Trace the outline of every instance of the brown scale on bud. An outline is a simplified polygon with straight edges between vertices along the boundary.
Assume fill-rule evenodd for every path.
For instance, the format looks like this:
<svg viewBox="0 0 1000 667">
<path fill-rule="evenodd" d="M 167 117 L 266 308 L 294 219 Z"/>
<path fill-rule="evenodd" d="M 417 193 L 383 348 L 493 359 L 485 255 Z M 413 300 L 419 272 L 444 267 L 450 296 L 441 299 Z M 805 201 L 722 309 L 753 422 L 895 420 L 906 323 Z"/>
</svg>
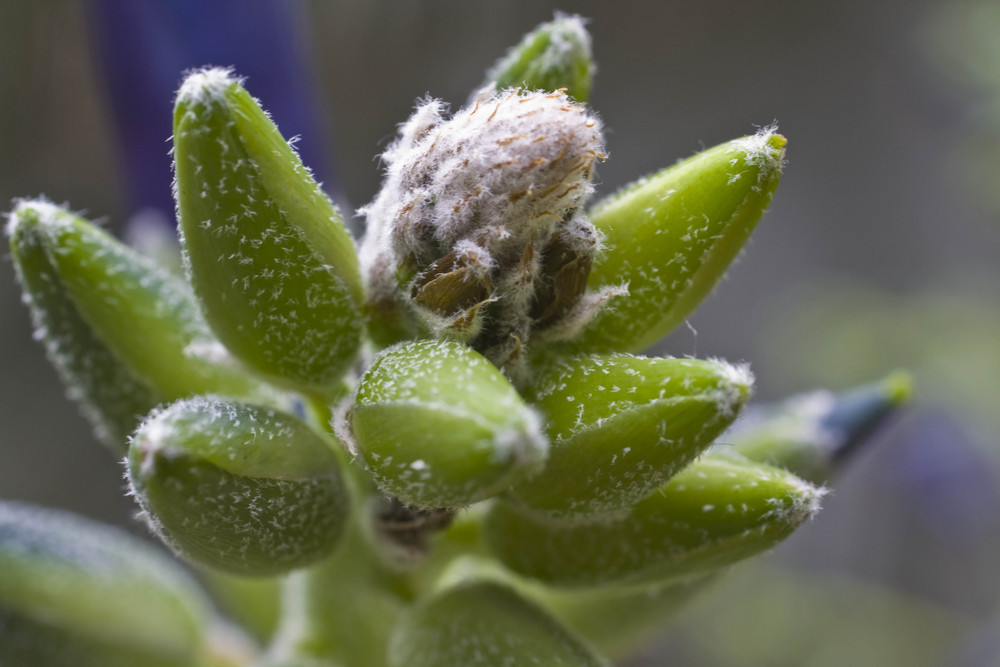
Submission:
<svg viewBox="0 0 1000 667">
<path fill-rule="evenodd" d="M 378 540 L 387 547 L 386 551 L 400 566 L 419 562 L 430 551 L 430 541 L 433 535 L 449 527 L 456 514 L 456 510 L 452 508 L 421 509 L 408 505 L 395 497 L 380 496 L 375 499 L 372 507 L 373 525 Z"/>
<path fill-rule="evenodd" d="M 541 273 L 535 285 L 535 299 L 531 313 L 536 329 L 543 330 L 567 317 L 579 303 L 585 293 L 588 279 L 598 244 L 597 236 L 589 222 L 585 225 L 580 225 L 570 233 L 562 229 L 554 235 L 543 255 Z"/>
<path fill-rule="evenodd" d="M 513 89 L 482 97 L 445 120 L 442 102 L 428 101 L 419 106 L 385 154 L 386 178 L 379 196 L 364 211 L 370 225 L 360 254 L 369 288 L 369 312 L 375 329 L 394 319 L 391 328 L 406 329 L 398 322 L 411 319 L 434 334 L 466 341 L 513 377 L 517 374 L 523 351 L 535 333 L 558 339 L 560 331 L 576 331 L 596 309 L 584 307 L 587 278 L 601 239 L 581 208 L 593 190 L 591 181 L 595 162 L 604 158 L 601 123 L 587 108 L 570 100 L 564 92 L 523 92 Z"/>
</svg>

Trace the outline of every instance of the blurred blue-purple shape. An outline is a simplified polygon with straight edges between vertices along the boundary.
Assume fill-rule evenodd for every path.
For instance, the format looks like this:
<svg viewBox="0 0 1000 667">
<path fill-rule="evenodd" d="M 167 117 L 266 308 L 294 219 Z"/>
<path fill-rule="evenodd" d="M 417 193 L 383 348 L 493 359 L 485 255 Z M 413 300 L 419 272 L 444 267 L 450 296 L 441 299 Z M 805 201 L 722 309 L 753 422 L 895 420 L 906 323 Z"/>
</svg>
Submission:
<svg viewBox="0 0 1000 667">
<path fill-rule="evenodd" d="M 144 209 L 172 212 L 170 143 L 174 95 L 186 71 L 208 65 L 232 66 L 239 75 L 247 78 L 247 90 L 260 99 L 286 137 L 301 136 L 306 140 L 297 146 L 304 163 L 309 166 L 331 196 L 337 197 L 332 171 L 323 159 L 324 140 L 316 115 L 312 64 L 309 53 L 304 3 L 279 0 L 100 0 L 91 5 L 92 23 L 124 161 L 123 176 L 127 181 L 129 211 Z"/>
<path fill-rule="evenodd" d="M 925 407 L 914 412 L 902 428 L 895 431 L 893 437 L 906 443 L 898 448 L 895 468 L 887 472 L 890 481 L 900 495 L 910 503 L 912 515 L 920 518 L 927 537 L 949 541 L 956 550 L 973 543 L 997 539 L 997 532 L 1000 527 L 1000 484 L 997 479 L 995 458 L 988 456 L 988 447 L 978 442 L 975 429 L 963 423 L 960 418 L 941 409 Z"/>
</svg>

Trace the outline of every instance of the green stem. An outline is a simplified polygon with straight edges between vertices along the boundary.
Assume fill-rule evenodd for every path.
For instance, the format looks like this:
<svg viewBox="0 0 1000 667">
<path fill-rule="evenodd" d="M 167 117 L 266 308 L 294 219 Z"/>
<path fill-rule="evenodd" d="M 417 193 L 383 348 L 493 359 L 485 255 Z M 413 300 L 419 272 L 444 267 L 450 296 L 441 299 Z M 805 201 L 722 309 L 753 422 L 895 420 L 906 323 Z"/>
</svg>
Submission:
<svg viewBox="0 0 1000 667">
<path fill-rule="evenodd" d="M 367 499 L 375 490 L 369 478 L 355 465 L 349 462 L 346 449 L 338 442 L 335 449 L 341 454 L 352 496 L 353 514 L 342 541 L 332 556 L 311 568 L 290 574 L 283 583 L 281 623 L 269 652 L 269 665 L 332 667 L 385 667 L 389 635 L 399 614 L 411 596 L 404 578 L 388 568 L 365 533 L 368 522 Z M 307 395 L 307 418 L 317 430 L 334 437 L 331 425 L 333 413 L 331 406 L 351 390 L 346 383 L 336 396 Z"/>
<path fill-rule="evenodd" d="M 385 649 L 392 628 L 406 601 L 397 576 L 383 565 L 362 532 L 355 518 L 338 550 L 332 557 L 316 566 L 290 575 L 285 581 L 281 625 L 270 653 L 278 664 L 309 664 L 345 667 L 386 667 Z"/>
</svg>

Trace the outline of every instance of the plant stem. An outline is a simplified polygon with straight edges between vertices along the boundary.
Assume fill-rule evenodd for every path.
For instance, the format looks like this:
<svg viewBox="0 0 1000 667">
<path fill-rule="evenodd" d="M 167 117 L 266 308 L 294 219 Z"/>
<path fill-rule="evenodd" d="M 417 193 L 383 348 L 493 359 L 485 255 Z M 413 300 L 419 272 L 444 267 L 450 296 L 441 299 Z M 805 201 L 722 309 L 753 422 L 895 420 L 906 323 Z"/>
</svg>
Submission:
<svg viewBox="0 0 1000 667">
<path fill-rule="evenodd" d="M 397 576 L 383 565 L 363 534 L 356 513 L 344 541 L 332 557 L 309 569 L 294 573 L 285 580 L 281 624 L 270 653 L 279 664 L 300 664 L 304 660 L 310 664 L 349 667 L 386 667 L 385 649 L 391 629 L 406 601 Z"/>
</svg>

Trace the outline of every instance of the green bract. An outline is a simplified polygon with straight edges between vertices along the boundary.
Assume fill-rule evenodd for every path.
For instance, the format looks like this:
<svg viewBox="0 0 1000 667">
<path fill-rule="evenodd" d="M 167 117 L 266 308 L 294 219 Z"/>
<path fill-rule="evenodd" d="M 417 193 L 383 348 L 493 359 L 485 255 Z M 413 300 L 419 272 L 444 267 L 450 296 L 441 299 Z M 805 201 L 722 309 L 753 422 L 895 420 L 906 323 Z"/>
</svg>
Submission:
<svg viewBox="0 0 1000 667">
<path fill-rule="evenodd" d="M 626 509 L 643 498 L 686 465 L 730 425 L 749 396 L 753 380 L 747 368 L 719 362 L 688 359 L 652 359 L 622 354 L 604 356 L 594 355 L 565 359 L 540 372 L 526 394 L 541 414 L 552 446 L 545 471 L 514 488 L 511 494 L 520 503 L 540 513 L 558 519 L 584 519 Z"/>
<path fill-rule="evenodd" d="M 567 93 L 579 102 L 587 102 L 590 96 L 594 71 L 590 37 L 585 28 L 585 20 L 578 16 L 557 14 L 554 20 L 541 25 L 527 35 L 500 60 L 496 64 L 487 75 L 487 84 L 499 89 L 522 87 L 533 90 L 554 90 L 565 88 Z"/>
<path fill-rule="evenodd" d="M 205 598 L 185 572 L 147 544 L 123 532 L 73 516 L 14 503 L 0 503 L 0 665 L 112 667 L 183 667 L 192 665 L 201 649 L 204 629 L 209 613 Z"/>
<path fill-rule="evenodd" d="M 410 611 L 395 628 L 389 647 L 389 667 L 492 667 L 496 665 L 564 665 L 568 667 L 596 667 L 609 665 L 555 619 L 505 586 L 491 582 L 473 582 L 455 586 L 436 595 Z"/>
<path fill-rule="evenodd" d="M 21 201 L 12 213 L 8 231 L 15 264 L 40 338 L 45 342 L 49 356 L 103 440 L 114 449 L 123 449 L 127 435 L 157 403 L 200 393 L 224 393 L 243 396 L 258 393 L 257 385 L 224 358 L 218 362 L 208 358 L 222 348 L 209 332 L 186 284 L 80 217 L 43 200 Z"/>
<path fill-rule="evenodd" d="M 358 353 L 362 335 L 360 275 L 353 243 L 336 210 L 265 113 L 227 70 L 211 69 L 191 74 L 179 90 L 174 115 L 174 151 L 179 222 L 192 283 L 213 330 L 232 353 L 253 368 L 279 381 L 323 393 L 337 387 Z"/>
<path fill-rule="evenodd" d="M 757 409 L 722 438 L 718 447 L 721 451 L 731 448 L 748 459 L 784 468 L 805 479 L 817 483 L 825 483 L 855 450 L 884 422 L 909 400 L 912 390 L 909 375 L 897 372 L 881 382 L 838 394 L 820 391 L 793 397 L 777 405 Z"/>
<path fill-rule="evenodd" d="M 539 470 L 547 453 L 547 442 L 540 431 L 538 418 L 496 367 L 462 343 L 446 341 L 427 341 L 403 344 L 389 349 L 375 360 L 359 384 L 356 400 L 348 415 L 350 437 L 377 484 L 405 502 L 421 507 L 448 507 L 463 506 L 490 497 Z"/>
<path fill-rule="evenodd" d="M 128 459 L 128 473 L 134 494 L 148 516 L 152 528 L 181 555 L 197 562 L 241 575 L 273 575 L 312 563 L 333 551 L 347 519 L 349 499 L 339 471 L 338 460 L 328 443 L 296 418 L 268 409 L 220 400 L 199 398 L 175 403 L 144 422 L 132 439 Z"/>
<path fill-rule="evenodd" d="M 570 590 L 547 589 L 536 593 L 538 598 L 576 633 L 588 639 L 598 651 L 612 659 L 623 658 L 656 636 L 675 613 L 721 578 L 717 573 L 681 581 L 635 589 L 600 588 L 596 589 Z"/>
<path fill-rule="evenodd" d="M 724 456 L 706 455 L 677 474 L 669 482 L 630 509 L 627 515 L 590 525 L 553 525 L 507 503 L 496 504 L 486 520 L 485 533 L 490 548 L 505 565 L 520 574 L 557 586 L 623 585 L 661 583 L 701 575 L 773 547 L 818 510 L 823 491 L 783 470 Z"/>
<path fill-rule="evenodd" d="M 708 150 L 631 185 L 596 205 L 590 214 L 594 225 L 604 234 L 607 251 L 603 260 L 595 265 L 590 275 L 590 285 L 597 288 L 607 285 L 627 284 L 628 296 L 615 298 L 612 308 L 604 309 L 584 331 L 576 346 L 587 351 L 640 351 L 656 342 L 686 318 L 717 283 L 749 237 L 771 199 L 779 181 L 785 153 L 786 139 L 768 127 L 755 135 L 731 141 Z"/>
</svg>

